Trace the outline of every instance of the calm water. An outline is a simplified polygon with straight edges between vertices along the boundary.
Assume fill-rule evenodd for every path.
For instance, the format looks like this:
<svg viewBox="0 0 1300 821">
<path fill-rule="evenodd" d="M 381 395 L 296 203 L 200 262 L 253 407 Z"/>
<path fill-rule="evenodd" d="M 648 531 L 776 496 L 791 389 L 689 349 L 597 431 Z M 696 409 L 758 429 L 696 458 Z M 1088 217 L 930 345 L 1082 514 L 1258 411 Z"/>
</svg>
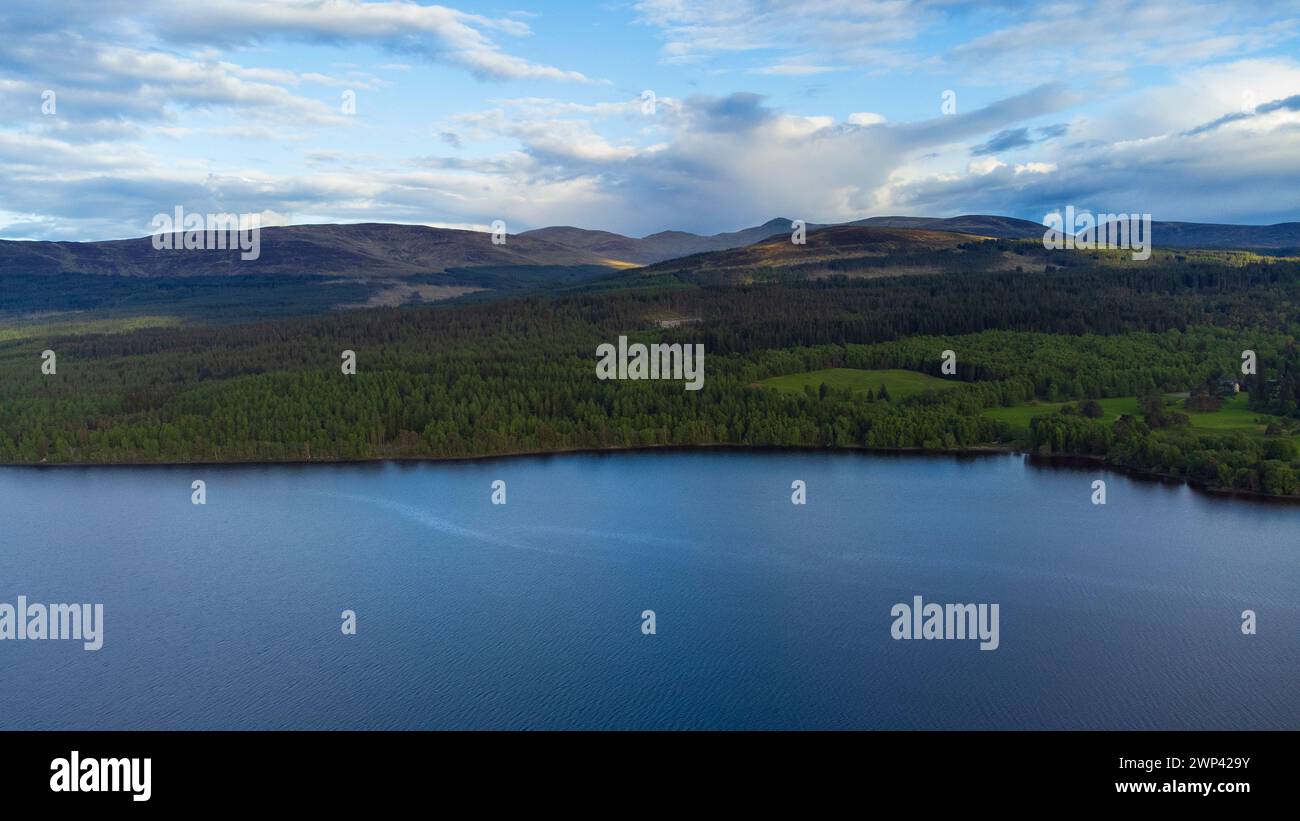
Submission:
<svg viewBox="0 0 1300 821">
<path fill-rule="evenodd" d="M 1108 505 L 1088 502 L 1096 472 L 1039 468 L 1007 456 L 972 459 L 706 452 L 552 457 L 455 464 L 101 469 L 0 469 L 0 601 L 103 602 L 105 647 L 86 653 L 78 642 L 0 641 L 0 728 L 1300 728 L 1300 508 L 1220 499 L 1108 473 Z M 998 602 L 1001 648 L 982 653 L 974 641 L 892 641 L 890 607 L 919 594 L 934 602 Z M 207 480 L 208 505 L 192 506 L 190 482 Z M 490 484 L 507 480 L 508 505 L 490 505 Z M 808 505 L 789 503 L 794 478 L 808 482 Z M 1258 612 L 1258 636 L 1241 635 L 1240 613 Z M 343 609 L 357 611 L 358 635 L 341 635 Z M 656 610 L 658 635 L 642 636 L 640 613 Z"/>
</svg>

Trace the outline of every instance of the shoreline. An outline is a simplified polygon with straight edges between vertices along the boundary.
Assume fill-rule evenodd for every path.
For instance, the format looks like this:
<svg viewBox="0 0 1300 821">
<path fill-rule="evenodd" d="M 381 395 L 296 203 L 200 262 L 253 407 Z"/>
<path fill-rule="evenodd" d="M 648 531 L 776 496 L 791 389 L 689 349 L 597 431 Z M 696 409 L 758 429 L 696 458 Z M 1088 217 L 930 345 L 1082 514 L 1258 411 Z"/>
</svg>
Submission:
<svg viewBox="0 0 1300 821">
<path fill-rule="evenodd" d="M 1109 462 L 1102 456 L 1087 454 L 1066 454 L 1038 455 L 1018 447 L 992 445 L 937 449 L 909 448 L 875 448 L 864 446 L 745 445 L 721 443 L 696 445 L 647 445 L 550 449 L 464 456 L 384 456 L 353 458 L 211 461 L 0 463 L 0 467 L 21 469 L 100 468 L 256 467 L 325 465 L 330 466 L 400 464 L 449 464 L 577 455 L 606 455 L 656 452 L 677 453 L 734 451 L 757 453 L 851 453 L 879 456 L 910 457 L 975 458 L 1000 455 L 1021 455 L 1033 466 L 1053 468 L 1074 468 L 1095 467 L 1137 479 L 1175 485 L 1186 485 L 1195 491 L 1219 498 L 1229 498 L 1275 504 L 1300 504 L 1300 496 L 1281 496 L 1246 490 L 1219 488 L 1178 475 L 1147 470 Z"/>
</svg>

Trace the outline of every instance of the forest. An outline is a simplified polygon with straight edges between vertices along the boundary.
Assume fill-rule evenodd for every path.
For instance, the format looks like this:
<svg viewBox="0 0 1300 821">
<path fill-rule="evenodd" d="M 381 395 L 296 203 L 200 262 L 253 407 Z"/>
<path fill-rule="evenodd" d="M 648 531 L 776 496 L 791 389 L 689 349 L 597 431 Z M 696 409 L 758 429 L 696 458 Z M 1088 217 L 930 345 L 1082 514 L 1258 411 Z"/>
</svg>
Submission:
<svg viewBox="0 0 1300 821">
<path fill-rule="evenodd" d="M 627 275 L 494 298 L 231 322 L 194 322 L 116 332 L 0 337 L 0 463 L 79 464 L 467 457 L 574 449 L 720 445 L 914 449 L 1014 448 L 1044 455 L 1089 456 L 1132 469 L 1184 478 L 1204 487 L 1280 496 L 1300 495 L 1300 349 L 1300 262 L 1245 258 L 1233 262 L 1194 260 L 1125 267 L 1063 266 L 1045 273 L 1008 272 L 714 284 Z M 595 349 L 621 335 L 640 342 L 702 343 L 708 357 L 703 390 L 684 391 L 680 382 L 598 380 Z M 1261 432 L 1217 432 L 1191 428 L 1159 402 L 1147 401 L 1140 412 L 1108 423 L 1088 414 L 1087 400 L 1186 394 L 1201 401 L 1225 385 L 1248 392 Z M 932 391 L 901 399 L 856 394 L 828 387 L 791 395 L 758 385 L 765 378 L 833 367 L 912 370 L 963 383 L 961 390 Z M 1035 401 L 1076 403 L 1035 417 L 1027 433 L 984 415 L 983 410 Z M 358 372 L 345 375 L 340 366 L 343 351 L 355 351 Z M 956 354 L 956 374 L 941 373 L 941 352 Z M 1240 372 L 1247 349 L 1258 357 L 1255 375 Z M 655 320 L 666 315 L 693 320 L 665 329 Z M 57 357 L 54 374 L 41 371 L 46 349 Z"/>
</svg>

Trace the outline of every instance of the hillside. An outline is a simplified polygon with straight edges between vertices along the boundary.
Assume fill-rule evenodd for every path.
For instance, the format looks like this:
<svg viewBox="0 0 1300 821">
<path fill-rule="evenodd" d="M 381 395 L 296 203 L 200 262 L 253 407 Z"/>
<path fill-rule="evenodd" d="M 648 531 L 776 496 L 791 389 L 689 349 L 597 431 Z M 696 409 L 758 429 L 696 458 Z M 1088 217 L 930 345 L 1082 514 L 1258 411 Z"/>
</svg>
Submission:
<svg viewBox="0 0 1300 821">
<path fill-rule="evenodd" d="M 1006 272 L 1045 273 L 1059 268 L 1138 267 L 1127 252 L 1054 252 L 1043 248 L 1039 225 L 1004 217 L 975 215 L 951 218 L 881 217 L 844 225 L 808 225 L 805 245 L 791 243 L 789 219 L 777 219 L 741 231 L 705 236 L 669 230 L 638 239 L 603 231 L 556 226 L 511 236 L 500 246 L 482 232 L 387 224 L 309 225 L 262 229 L 260 258 L 242 262 L 238 250 L 210 251 L 154 250 L 151 237 L 101 242 L 46 242 L 0 241 L 0 322 L 25 326 L 46 321 L 94 328 L 94 319 L 154 317 L 172 321 L 224 321 L 321 313 L 340 308 L 401 305 L 459 299 L 479 300 L 530 292 L 570 293 L 681 285 L 737 285 L 755 282 Z M 1156 262 L 1239 266 L 1257 258 L 1255 252 L 1216 250 L 1199 246 L 1257 247 L 1259 253 L 1286 255 L 1299 223 L 1264 226 L 1155 223 Z"/>
<path fill-rule="evenodd" d="M 632 263 L 532 236 L 510 236 L 503 245 L 494 245 L 488 233 L 407 225 L 369 223 L 340 225 L 310 225 L 262 228 L 260 254 L 257 260 L 241 260 L 239 250 L 184 251 L 154 249 L 151 237 L 99 242 L 40 242 L 0 241 L 0 274 L 82 274 L 142 277 L 187 277 L 233 275 L 307 275 L 371 279 L 390 279 L 443 272 L 450 268 L 518 266 L 589 266 L 627 267 Z"/>
<path fill-rule="evenodd" d="M 520 266 L 602 266 L 616 269 L 661 263 L 767 243 L 766 249 L 709 263 L 713 268 L 793 262 L 772 249 L 789 245 L 791 219 L 779 218 L 739 231 L 707 235 L 672 230 L 635 238 L 611 232 L 564 226 L 545 227 L 510 236 L 504 245 L 494 245 L 483 232 L 378 223 L 309 225 L 262 228 L 260 258 L 244 262 L 235 250 L 205 252 L 154 250 L 151 237 L 106 241 L 64 242 L 0 240 L 0 275 L 63 274 L 113 275 L 137 277 L 189 277 L 237 275 L 314 276 L 371 279 L 398 279 L 462 269 Z M 990 215 L 967 215 L 949 218 L 883 216 L 837 225 L 807 224 L 809 244 L 801 249 L 799 263 L 881 251 L 887 235 L 847 235 L 842 232 L 861 229 L 913 232 L 893 235 L 894 253 L 910 242 L 916 250 L 928 250 L 978 237 L 1039 240 L 1045 227 L 1026 220 Z M 1262 226 L 1155 221 L 1152 231 L 1156 247 L 1252 250 L 1276 255 L 1300 252 L 1300 222 Z M 836 232 L 830 244 L 842 247 L 809 260 L 809 251 L 830 247 L 816 238 L 828 231 Z M 963 238 L 951 242 L 938 240 L 935 235 Z"/>
<path fill-rule="evenodd" d="M 664 231 L 641 238 L 634 238 L 609 232 L 564 226 L 538 229 L 521 234 L 595 252 L 604 256 L 649 265 L 699 254 L 741 248 L 773 238 L 789 237 L 793 222 L 787 218 L 775 218 L 760 225 L 733 232 L 705 235 L 681 231 Z M 954 218 L 906 217 L 894 216 L 876 217 L 840 224 L 805 223 L 809 234 L 831 228 L 865 227 L 922 230 L 1011 239 L 1042 238 L 1044 227 L 1038 223 L 1001 216 L 968 215 Z"/>
<path fill-rule="evenodd" d="M 584 229 L 568 226 L 537 229 L 521 235 L 589 251 L 605 258 L 623 260 L 640 265 L 650 265 L 699 254 L 740 248 L 774 237 L 791 234 L 792 222 L 786 218 L 776 218 L 760 225 L 733 232 L 705 235 L 681 231 L 667 231 L 636 238 L 606 231 Z M 1157 247 L 1224 250 L 1239 249 L 1279 255 L 1300 254 L 1300 222 L 1263 226 L 1154 221 L 1151 229 Z M 1046 227 L 1038 222 L 997 215 L 962 215 L 948 218 L 905 216 L 880 216 L 839 224 L 806 223 L 808 234 L 830 228 L 852 227 L 913 230 L 962 234 L 990 238 L 1040 240 Z"/>
<path fill-rule="evenodd" d="M 985 249 L 984 238 L 960 233 L 909 228 L 883 228 L 852 226 L 830 226 L 807 232 L 805 244 L 795 245 L 787 233 L 745 247 L 694 255 L 649 266 L 629 273 L 628 277 L 672 276 L 683 280 L 704 283 L 741 283 L 760 280 L 814 279 L 836 275 L 873 277 L 964 270 L 978 257 L 982 266 L 991 269 L 1009 268 L 994 249 Z"/>
<path fill-rule="evenodd" d="M 1282 255 L 1300 255 L 1300 222 L 1291 222 L 1265 226 L 1153 221 L 1152 230 L 1155 245 L 1159 247 L 1251 250 Z"/>
<path fill-rule="evenodd" d="M 924 229 L 934 231 L 944 231 L 1007 239 L 1025 239 L 1042 238 L 1045 229 L 1043 225 L 1035 222 L 1008 217 L 985 215 L 966 215 L 949 218 L 911 217 L 893 216 L 872 217 L 846 224 L 856 226 L 884 228 Z"/>
<path fill-rule="evenodd" d="M 1300 221 L 1261 226 L 1168 221 L 1153 221 L 1151 229 L 1155 247 L 1227 250 L 1247 250 L 1282 255 L 1300 254 Z M 1040 239 L 1043 235 L 1045 227 L 1035 222 L 994 215 L 965 215 L 946 219 L 896 216 L 874 217 L 846 224 L 885 228 L 921 228 L 934 231 L 951 231 L 1005 239 Z"/>
<path fill-rule="evenodd" d="M 647 265 L 694 254 L 742 247 L 778 235 L 789 235 L 793 223 L 787 218 L 776 218 L 761 225 L 737 231 L 710 235 L 702 235 L 681 231 L 662 231 L 639 239 L 605 231 L 591 230 L 566 226 L 545 228 L 524 232 L 520 236 L 536 238 L 590 251 L 601 256 Z"/>
</svg>

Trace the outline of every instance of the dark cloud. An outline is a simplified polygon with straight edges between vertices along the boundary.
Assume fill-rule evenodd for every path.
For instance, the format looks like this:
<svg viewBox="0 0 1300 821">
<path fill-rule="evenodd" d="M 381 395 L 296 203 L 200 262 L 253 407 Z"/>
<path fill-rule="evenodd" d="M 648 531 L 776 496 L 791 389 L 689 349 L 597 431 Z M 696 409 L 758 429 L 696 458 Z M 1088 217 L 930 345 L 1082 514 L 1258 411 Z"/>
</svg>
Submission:
<svg viewBox="0 0 1300 821">
<path fill-rule="evenodd" d="M 972 148 L 970 153 L 976 156 L 989 155 L 1014 149 L 1026 147 L 1051 139 L 1062 136 L 1068 132 L 1069 127 L 1067 123 L 1060 123 L 1035 129 L 1037 136 L 1031 135 L 1031 129 L 1024 127 L 1001 131 L 987 142 Z"/>
<path fill-rule="evenodd" d="M 685 102 L 688 113 L 696 115 L 706 129 L 712 131 L 737 132 L 749 130 L 772 117 L 774 112 L 762 104 L 763 96 L 746 92 L 739 92 L 720 98 L 691 98 Z"/>
<path fill-rule="evenodd" d="M 1001 131 L 987 142 L 972 148 L 970 153 L 975 156 L 994 154 L 1034 144 L 1035 140 L 1030 137 L 1029 129 L 1024 127 Z"/>
<path fill-rule="evenodd" d="M 892 192 L 894 204 L 901 210 L 935 215 L 991 212 L 1035 220 L 1069 205 L 1099 213 L 1151 213 L 1154 219 L 1265 224 L 1295 219 L 1294 191 L 1300 188 L 1300 153 L 1293 149 L 1296 137 L 1284 127 L 1253 134 L 1210 133 L 1196 139 L 1174 134 L 1163 140 L 1118 146 L 1093 141 L 1057 155 L 1051 166 L 1002 165 L 984 173 L 928 178 L 897 187 Z"/>
<path fill-rule="evenodd" d="M 1264 114 L 1279 110 L 1300 111 L 1300 93 L 1289 97 L 1257 106 L 1251 111 L 1235 112 L 1218 118 L 1212 121 L 1185 132 L 1182 136 L 1194 136 L 1215 130 L 1226 124 L 1252 118 Z"/>
<path fill-rule="evenodd" d="M 1077 93 L 1058 83 L 1047 83 L 1016 95 L 1002 99 L 976 110 L 900 126 L 896 129 L 901 137 L 935 145 L 966 140 L 992 131 L 1006 129 L 1010 124 L 1029 120 L 1065 109 L 1079 102 L 1081 98 Z"/>
</svg>

